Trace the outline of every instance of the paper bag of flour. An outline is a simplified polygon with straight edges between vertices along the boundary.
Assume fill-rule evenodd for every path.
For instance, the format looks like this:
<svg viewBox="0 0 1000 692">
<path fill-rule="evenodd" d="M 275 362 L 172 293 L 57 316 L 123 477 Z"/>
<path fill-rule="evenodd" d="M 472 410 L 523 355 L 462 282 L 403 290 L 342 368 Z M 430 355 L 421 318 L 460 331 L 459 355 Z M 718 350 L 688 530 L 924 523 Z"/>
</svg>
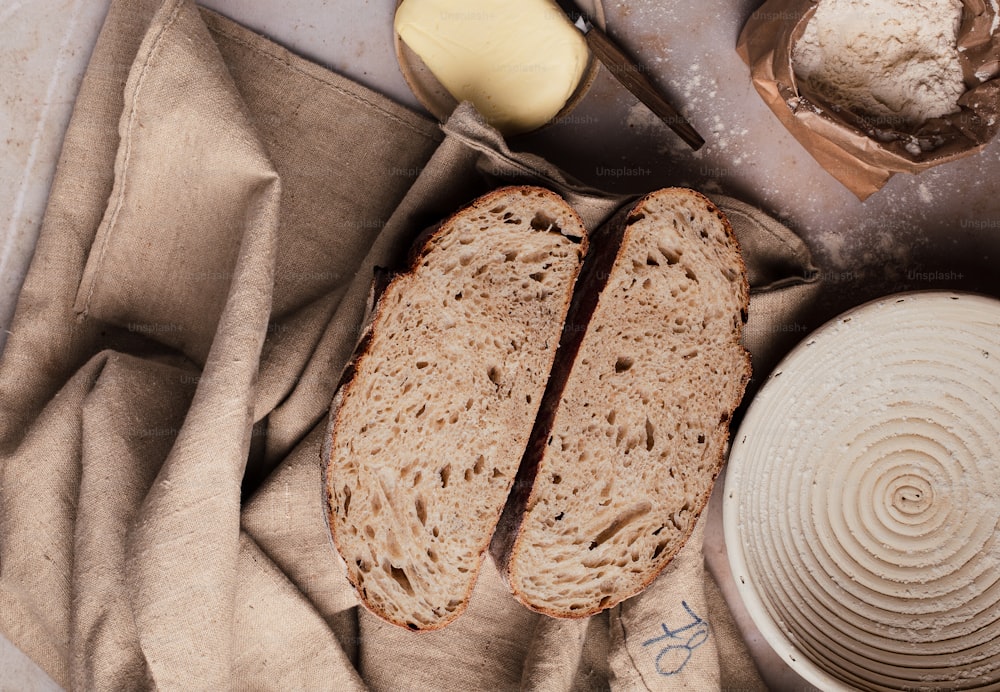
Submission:
<svg viewBox="0 0 1000 692">
<path fill-rule="evenodd" d="M 816 0 L 768 0 L 750 16 L 739 38 L 736 49 L 750 68 L 754 87 L 785 126 L 829 173 L 863 200 L 881 188 L 895 172 L 914 173 L 979 151 L 1000 128 L 1000 18 L 994 3 L 983 0 L 964 0 L 951 4 L 954 14 L 951 26 L 938 25 L 939 37 L 954 34 L 957 56 L 951 54 L 959 90 L 951 112 L 925 118 L 913 117 L 914 100 L 920 106 L 920 89 L 926 93 L 926 73 L 935 56 L 927 54 L 928 0 L 819 0 L 827 5 L 820 16 Z M 843 38 L 851 31 L 864 31 L 864 41 L 841 40 L 847 54 L 836 54 L 836 41 L 819 44 L 816 27 L 821 25 L 830 30 L 826 37 Z M 822 45 L 825 76 L 803 78 L 810 49 Z M 865 77 L 865 69 L 879 74 L 870 95 L 857 92 Z M 897 53 L 890 59 L 875 54 L 880 33 Z M 882 88 L 903 93 L 908 100 L 906 109 L 877 91 Z M 893 22 L 879 22 L 872 19 L 879 12 L 891 11 Z M 844 66 L 841 74 L 829 70 L 837 64 Z M 815 18 L 811 32 L 806 29 Z"/>
</svg>

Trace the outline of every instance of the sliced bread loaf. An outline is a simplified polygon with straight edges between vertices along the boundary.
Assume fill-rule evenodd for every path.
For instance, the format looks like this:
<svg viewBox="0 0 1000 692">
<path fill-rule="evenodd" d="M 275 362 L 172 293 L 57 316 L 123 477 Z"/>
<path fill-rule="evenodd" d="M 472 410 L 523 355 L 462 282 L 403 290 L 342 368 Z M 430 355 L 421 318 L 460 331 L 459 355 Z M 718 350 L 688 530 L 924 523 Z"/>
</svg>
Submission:
<svg viewBox="0 0 1000 692">
<path fill-rule="evenodd" d="M 584 271 L 552 377 L 516 484 L 491 547 L 514 595 L 529 608 L 558 617 L 583 617 L 615 605 L 646 587 L 685 543 L 706 503 L 723 460 L 730 418 L 740 401 L 750 374 L 749 358 L 740 341 L 749 293 L 745 269 L 735 237 L 724 215 L 705 197 L 688 189 L 665 189 L 647 196 L 609 227 L 609 237 L 594 238 L 595 252 Z"/>
<path fill-rule="evenodd" d="M 497 521 L 515 477 L 550 371 L 574 286 L 587 245 L 586 232 L 577 214 L 554 193 L 532 186 L 500 189 L 479 199 L 432 231 L 412 256 L 410 269 L 392 280 L 379 299 L 362 345 L 334 398 L 325 456 L 325 487 L 330 531 L 362 603 L 385 620 L 417 631 L 443 627 L 465 608 Z"/>
</svg>

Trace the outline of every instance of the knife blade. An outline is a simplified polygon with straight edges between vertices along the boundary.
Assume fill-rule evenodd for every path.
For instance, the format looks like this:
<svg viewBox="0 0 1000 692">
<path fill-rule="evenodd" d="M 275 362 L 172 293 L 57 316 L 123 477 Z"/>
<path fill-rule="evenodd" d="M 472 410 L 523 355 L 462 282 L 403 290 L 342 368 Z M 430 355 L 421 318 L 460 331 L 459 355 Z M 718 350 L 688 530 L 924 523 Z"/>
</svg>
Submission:
<svg viewBox="0 0 1000 692">
<path fill-rule="evenodd" d="M 555 0 L 570 20 L 583 34 L 593 54 L 609 71 L 613 76 L 687 143 L 695 151 L 704 145 L 705 141 L 679 111 L 671 105 L 647 76 L 643 67 L 633 59 L 611 38 L 595 24 L 588 17 L 573 0 Z"/>
</svg>

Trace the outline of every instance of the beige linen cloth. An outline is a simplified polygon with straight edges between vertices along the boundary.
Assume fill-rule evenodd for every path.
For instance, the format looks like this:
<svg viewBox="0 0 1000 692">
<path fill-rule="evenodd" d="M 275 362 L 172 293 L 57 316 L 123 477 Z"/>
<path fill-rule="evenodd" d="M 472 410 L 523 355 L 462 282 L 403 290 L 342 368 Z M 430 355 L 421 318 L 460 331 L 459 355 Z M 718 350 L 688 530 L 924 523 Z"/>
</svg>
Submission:
<svg viewBox="0 0 1000 692">
<path fill-rule="evenodd" d="M 387 625 L 359 609 L 326 534 L 321 506 L 320 446 L 332 391 L 359 334 L 374 266 L 391 266 L 416 232 L 494 185 L 530 181 L 557 189 L 596 227 L 625 200 L 579 186 L 540 159 L 515 153 L 466 106 L 443 128 L 184 0 L 113 1 L 73 113 L 36 251 L 0 366 L 0 630 L 63 687 L 78 689 L 452 690 L 687 689 L 758 689 L 761 682 L 701 556 L 702 524 L 684 551 L 646 593 L 587 621 L 556 621 L 529 612 L 508 596 L 492 564 L 486 560 L 469 611 L 444 631 L 419 635 Z M 717 199 L 731 218 L 748 257 L 753 291 L 747 341 L 762 375 L 786 345 L 776 340 L 806 307 L 816 287 L 807 250 L 790 231 L 735 200 Z"/>
</svg>

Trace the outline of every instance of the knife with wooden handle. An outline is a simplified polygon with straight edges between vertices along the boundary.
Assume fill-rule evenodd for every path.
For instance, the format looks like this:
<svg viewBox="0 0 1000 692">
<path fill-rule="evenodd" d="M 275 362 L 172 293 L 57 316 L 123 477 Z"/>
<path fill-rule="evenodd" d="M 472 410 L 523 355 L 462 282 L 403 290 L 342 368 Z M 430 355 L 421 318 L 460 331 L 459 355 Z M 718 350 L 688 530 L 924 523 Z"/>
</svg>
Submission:
<svg viewBox="0 0 1000 692">
<path fill-rule="evenodd" d="M 697 150 L 706 142 L 691 125 L 662 95 L 645 73 L 644 68 L 635 61 L 604 32 L 590 21 L 573 0 L 557 0 L 558 4 L 577 28 L 583 33 L 591 50 L 596 58 L 607 67 L 613 76 L 675 132 L 694 150 Z"/>
</svg>

